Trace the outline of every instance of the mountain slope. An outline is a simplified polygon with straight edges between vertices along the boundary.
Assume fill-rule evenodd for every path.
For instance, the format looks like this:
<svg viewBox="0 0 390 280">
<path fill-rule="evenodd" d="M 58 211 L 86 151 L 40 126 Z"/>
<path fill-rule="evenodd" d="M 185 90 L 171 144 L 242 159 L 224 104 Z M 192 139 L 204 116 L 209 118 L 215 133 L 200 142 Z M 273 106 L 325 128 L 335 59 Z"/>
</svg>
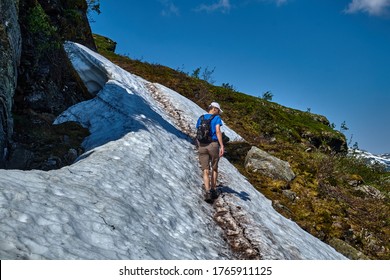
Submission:
<svg viewBox="0 0 390 280">
<path fill-rule="evenodd" d="M 165 66 L 132 59 L 115 53 L 115 42 L 107 38 L 95 34 L 94 36 L 99 52 L 119 66 L 150 81 L 162 84 L 180 93 L 204 109 L 212 101 L 218 101 L 224 109 L 223 119 L 248 142 L 229 142 L 225 147 L 225 156 L 251 183 L 258 190 L 273 202 L 275 209 L 288 218 L 298 223 L 302 228 L 346 254 L 351 258 L 390 259 L 390 221 L 388 217 L 390 207 L 388 190 L 390 186 L 389 173 L 376 166 L 368 166 L 366 162 L 347 155 L 346 137 L 339 131 L 335 130 L 326 117 L 285 107 L 281 105 L 235 91 L 232 87 L 214 86 L 203 80 L 178 70 L 174 70 Z M 296 175 L 295 179 L 289 183 L 271 179 L 260 174 L 249 172 L 245 169 L 245 156 L 252 146 L 258 147 L 270 154 L 289 163 Z M 372 191 L 360 191 L 368 188 Z M 379 191 L 380 195 L 371 195 Z"/>
<path fill-rule="evenodd" d="M 224 233 L 212 219 L 214 209 L 202 200 L 201 179 L 195 149 L 188 136 L 184 134 L 169 115 L 152 96 L 149 82 L 123 71 L 102 57 L 79 45 L 69 44 L 68 48 L 75 66 L 87 82 L 101 88 L 94 99 L 77 104 L 66 111 L 56 121 L 76 120 L 90 129 L 91 134 L 85 141 L 86 153 L 73 165 L 49 172 L 33 171 L 0 170 L 0 237 L 0 258 L 5 259 L 213 259 L 227 259 L 240 257 L 240 252 L 233 251 L 223 238 Z M 232 217 L 243 230 L 257 257 L 265 259 L 344 259 L 342 255 L 272 209 L 271 202 L 253 188 L 248 181 L 224 158 L 221 163 L 221 171 L 225 185 L 219 206 L 228 208 Z M 194 116 L 203 112 L 200 108 L 171 91 L 159 85 L 153 85 L 162 97 L 167 98 L 176 110 L 182 110 L 183 118 L 191 126 L 194 122 Z M 228 136 L 233 138 L 238 137 L 233 131 L 226 129 Z M 191 111 L 180 108 L 182 104 L 193 107 Z"/>
</svg>

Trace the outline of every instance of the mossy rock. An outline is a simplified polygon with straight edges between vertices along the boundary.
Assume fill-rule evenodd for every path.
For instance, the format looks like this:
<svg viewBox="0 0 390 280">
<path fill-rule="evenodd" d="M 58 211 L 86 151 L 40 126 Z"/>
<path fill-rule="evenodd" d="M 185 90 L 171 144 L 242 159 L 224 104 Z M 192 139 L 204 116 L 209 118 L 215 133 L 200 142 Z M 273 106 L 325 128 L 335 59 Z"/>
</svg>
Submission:
<svg viewBox="0 0 390 280">
<path fill-rule="evenodd" d="M 371 259 L 369 258 L 364 254 L 347 243 L 337 238 L 333 238 L 329 241 L 329 245 L 333 247 L 337 251 L 342 254 L 348 258 L 352 260 L 367 260 Z"/>
<path fill-rule="evenodd" d="M 47 116 L 43 114 L 36 115 L 14 115 L 16 130 L 14 138 L 17 144 L 11 149 L 10 156 L 7 162 L 7 168 L 28 170 L 35 169 L 46 170 L 57 169 L 73 163 L 69 154 L 76 152 L 78 157 L 84 151 L 82 144 L 83 140 L 89 135 L 89 130 L 74 122 L 68 122 L 57 125 L 51 125 L 52 116 Z M 56 163 L 51 165 L 47 164 L 48 161 L 52 161 L 55 159 Z M 26 162 L 17 162 L 24 160 Z M 19 155 L 28 155 L 28 157 L 24 156 Z"/>
<path fill-rule="evenodd" d="M 104 51 L 111 52 L 115 52 L 116 47 L 117 43 L 109 38 L 101 35 L 95 34 L 93 34 L 93 37 L 95 41 L 99 52 Z"/>
</svg>

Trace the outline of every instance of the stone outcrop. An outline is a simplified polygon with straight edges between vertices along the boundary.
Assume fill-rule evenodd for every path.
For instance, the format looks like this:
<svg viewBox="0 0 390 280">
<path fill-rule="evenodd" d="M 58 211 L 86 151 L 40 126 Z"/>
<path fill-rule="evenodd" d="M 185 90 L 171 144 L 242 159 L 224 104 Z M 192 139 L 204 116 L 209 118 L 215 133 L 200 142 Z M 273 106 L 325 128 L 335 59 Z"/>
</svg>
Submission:
<svg viewBox="0 0 390 280">
<path fill-rule="evenodd" d="M 17 68 L 20 61 L 21 51 L 21 35 L 18 20 L 18 7 L 19 1 L 11 0 L 0 0 L 0 71 L 0 167 L 3 167 L 4 159 L 7 153 L 7 146 L 11 138 L 13 130 L 12 107 L 12 102 L 17 82 Z"/>
<path fill-rule="evenodd" d="M 263 175 L 272 179 L 281 180 L 289 182 L 295 178 L 295 175 L 291 168 L 289 163 L 285 161 L 279 159 L 256 147 L 252 147 L 248 153 L 245 160 L 245 169 L 250 172 L 260 173 Z"/>
<path fill-rule="evenodd" d="M 345 136 L 341 133 L 336 131 L 332 132 L 327 131 L 323 131 L 320 133 L 315 133 L 312 131 L 308 130 L 302 132 L 301 135 L 302 139 L 306 139 L 309 143 L 311 145 L 318 149 L 319 149 L 325 152 L 347 153 L 348 149 L 347 142 Z"/>
<path fill-rule="evenodd" d="M 67 40 L 76 41 L 96 50 L 92 34 L 87 17 L 87 2 L 83 0 L 0 0 L 0 148 L 0 168 L 43 169 L 49 169 L 47 162 L 52 162 L 51 158 L 60 158 L 63 163 L 68 162 L 65 158 L 69 149 L 78 150 L 79 145 L 69 144 L 75 141 L 57 141 L 75 135 L 79 139 L 79 132 L 73 131 L 63 131 L 58 135 L 52 124 L 56 116 L 71 106 L 92 97 L 73 68 L 63 48 L 63 42 Z"/>
<path fill-rule="evenodd" d="M 337 238 L 332 238 L 329 242 L 329 244 L 333 247 L 339 252 L 343 254 L 345 256 L 352 260 L 369 260 L 369 258 L 361 252 L 342 240 Z"/>
</svg>

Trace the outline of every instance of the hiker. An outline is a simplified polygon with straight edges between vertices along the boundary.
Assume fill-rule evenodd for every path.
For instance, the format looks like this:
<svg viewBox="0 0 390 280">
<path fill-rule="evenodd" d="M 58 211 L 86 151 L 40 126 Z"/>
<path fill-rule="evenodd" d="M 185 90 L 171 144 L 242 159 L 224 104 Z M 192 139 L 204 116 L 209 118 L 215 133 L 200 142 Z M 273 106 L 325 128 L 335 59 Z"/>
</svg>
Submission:
<svg viewBox="0 0 390 280">
<path fill-rule="evenodd" d="M 222 139 L 222 133 L 221 131 L 222 121 L 219 115 L 222 111 L 219 104 L 216 102 L 212 102 L 208 108 L 208 114 L 202 115 L 198 120 L 196 125 L 197 131 L 197 142 L 199 154 L 199 160 L 203 174 L 203 178 L 206 194 L 205 199 L 208 203 L 217 198 L 218 194 L 216 189 L 217 185 L 218 167 L 219 158 L 223 156 L 224 152 L 224 145 Z M 201 131 L 206 128 L 210 131 Z M 211 173 L 210 170 L 210 163 L 211 165 Z"/>
</svg>

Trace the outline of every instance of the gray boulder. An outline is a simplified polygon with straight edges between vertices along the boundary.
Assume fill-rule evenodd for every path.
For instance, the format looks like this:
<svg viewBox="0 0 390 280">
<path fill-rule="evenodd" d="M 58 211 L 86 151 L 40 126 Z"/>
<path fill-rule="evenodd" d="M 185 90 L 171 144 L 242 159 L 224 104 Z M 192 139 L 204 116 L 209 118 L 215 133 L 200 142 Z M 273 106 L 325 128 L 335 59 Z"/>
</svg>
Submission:
<svg viewBox="0 0 390 280">
<path fill-rule="evenodd" d="M 245 160 L 245 167 L 247 171 L 252 172 L 259 173 L 276 180 L 281 180 L 289 182 L 295 178 L 295 175 L 291 168 L 289 163 L 285 161 L 279 159 L 275 157 L 256 147 L 252 147 L 248 153 Z"/>
</svg>

